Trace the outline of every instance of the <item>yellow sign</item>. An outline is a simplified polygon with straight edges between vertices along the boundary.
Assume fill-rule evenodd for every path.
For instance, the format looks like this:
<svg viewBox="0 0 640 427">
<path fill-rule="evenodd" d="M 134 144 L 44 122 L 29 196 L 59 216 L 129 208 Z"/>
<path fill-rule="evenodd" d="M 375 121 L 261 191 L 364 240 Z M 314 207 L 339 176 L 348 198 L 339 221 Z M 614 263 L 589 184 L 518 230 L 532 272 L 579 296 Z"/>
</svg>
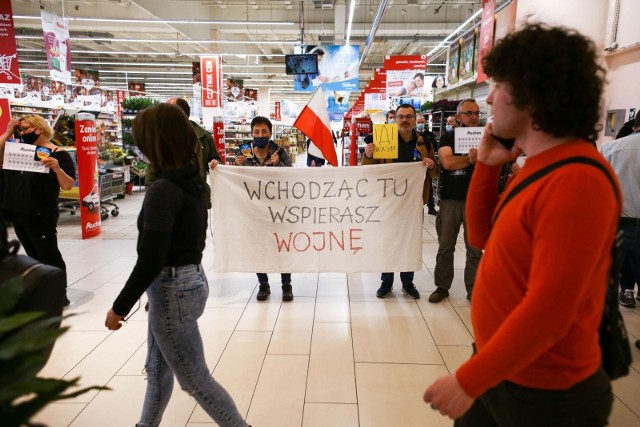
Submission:
<svg viewBox="0 0 640 427">
<path fill-rule="evenodd" d="M 374 149 L 373 158 L 378 159 L 398 159 L 398 131 L 397 124 L 374 124 L 373 129 L 373 139 Z"/>
</svg>

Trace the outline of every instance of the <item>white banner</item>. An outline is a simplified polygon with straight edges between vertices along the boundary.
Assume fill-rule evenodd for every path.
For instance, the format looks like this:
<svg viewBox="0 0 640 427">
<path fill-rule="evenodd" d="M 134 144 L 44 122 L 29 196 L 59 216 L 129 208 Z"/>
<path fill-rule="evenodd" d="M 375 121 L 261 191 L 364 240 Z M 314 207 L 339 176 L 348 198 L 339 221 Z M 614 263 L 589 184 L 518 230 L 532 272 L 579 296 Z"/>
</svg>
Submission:
<svg viewBox="0 0 640 427">
<path fill-rule="evenodd" d="M 216 272 L 359 272 L 418 271 L 422 269 L 422 192 L 426 169 L 421 163 L 398 163 L 344 168 L 263 168 L 218 165 L 211 173 L 214 225 L 214 263 Z"/>
</svg>

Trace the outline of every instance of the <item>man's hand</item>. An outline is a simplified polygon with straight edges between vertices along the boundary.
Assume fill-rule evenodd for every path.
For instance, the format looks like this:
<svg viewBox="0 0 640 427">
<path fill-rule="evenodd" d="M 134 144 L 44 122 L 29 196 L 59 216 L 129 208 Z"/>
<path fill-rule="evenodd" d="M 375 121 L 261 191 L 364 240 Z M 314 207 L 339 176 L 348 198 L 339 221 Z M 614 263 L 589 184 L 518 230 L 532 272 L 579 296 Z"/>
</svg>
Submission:
<svg viewBox="0 0 640 427">
<path fill-rule="evenodd" d="M 105 322 L 105 326 L 110 330 L 118 330 L 122 327 L 122 323 L 121 323 L 124 319 L 124 317 L 122 316 L 117 315 L 113 310 L 114 309 L 110 309 L 107 314 L 107 316 Z"/>
<path fill-rule="evenodd" d="M 235 160 L 235 164 L 239 166 L 243 166 L 245 164 L 246 160 L 245 156 L 241 155 L 237 156 L 236 156 Z"/>
<path fill-rule="evenodd" d="M 493 123 L 488 123 L 485 127 L 484 133 L 478 149 L 477 159 L 483 163 L 490 166 L 498 166 L 510 161 L 515 160 L 523 151 L 515 146 L 511 150 L 507 150 L 500 142 L 492 136 Z"/>
<path fill-rule="evenodd" d="M 434 161 L 428 157 L 426 157 L 422 159 L 422 163 L 426 166 L 428 170 L 433 170 L 435 167 L 436 166 Z"/>
<path fill-rule="evenodd" d="M 215 169 L 215 168 L 219 163 L 216 159 L 212 160 L 209 164 L 209 169 L 211 170 Z"/>
<path fill-rule="evenodd" d="M 452 419 L 459 418 L 470 409 L 475 400 L 467 395 L 461 387 L 454 373 L 436 380 L 426 391 L 423 398 L 425 402 L 431 404 L 431 408 Z"/>
<path fill-rule="evenodd" d="M 470 164 L 474 166 L 477 161 L 478 155 L 478 149 L 476 148 L 470 148 L 468 153 L 469 159 Z"/>
<path fill-rule="evenodd" d="M 372 143 L 368 143 L 370 144 L 366 144 L 364 152 L 365 157 L 370 158 L 374 157 L 373 156 L 374 150 L 374 144 Z"/>
</svg>

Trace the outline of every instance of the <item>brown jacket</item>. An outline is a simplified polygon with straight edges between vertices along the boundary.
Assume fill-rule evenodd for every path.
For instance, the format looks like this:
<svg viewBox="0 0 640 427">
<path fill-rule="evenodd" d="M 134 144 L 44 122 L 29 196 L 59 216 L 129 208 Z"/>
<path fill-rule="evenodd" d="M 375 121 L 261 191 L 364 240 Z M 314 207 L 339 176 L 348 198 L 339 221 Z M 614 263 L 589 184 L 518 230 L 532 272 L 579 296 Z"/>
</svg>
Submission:
<svg viewBox="0 0 640 427">
<path fill-rule="evenodd" d="M 436 162 L 433 148 L 427 146 L 422 136 L 420 136 L 414 129 L 413 134 L 413 138 L 417 137 L 416 147 L 422 159 L 426 157 L 430 158 L 437 166 L 432 170 L 428 170 L 424 180 L 422 197 L 423 201 L 423 205 L 427 203 L 429 195 L 429 188 L 431 180 L 437 178 L 439 175 L 439 169 Z M 362 165 L 393 163 L 395 159 L 381 159 L 367 158 L 363 153 L 362 160 Z M 399 143 L 403 143 L 399 137 Z"/>
</svg>

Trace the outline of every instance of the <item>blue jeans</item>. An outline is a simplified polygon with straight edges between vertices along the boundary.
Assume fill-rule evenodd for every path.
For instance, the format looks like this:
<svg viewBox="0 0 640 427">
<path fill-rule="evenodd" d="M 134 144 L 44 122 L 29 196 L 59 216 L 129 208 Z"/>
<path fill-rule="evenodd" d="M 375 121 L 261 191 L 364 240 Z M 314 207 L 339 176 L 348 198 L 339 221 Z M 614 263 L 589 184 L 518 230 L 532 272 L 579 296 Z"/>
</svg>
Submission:
<svg viewBox="0 0 640 427">
<path fill-rule="evenodd" d="M 215 422 L 222 426 L 247 426 L 231 397 L 222 386 L 213 379 L 205 361 L 202 341 L 197 322 L 204 310 L 209 291 L 207 279 L 200 265 L 189 265 L 180 267 L 165 267 L 152 283 L 147 290 L 149 301 L 148 353 L 145 368 L 148 375 L 146 393 L 141 418 L 137 426 L 144 427 L 154 427 L 159 425 L 171 395 L 175 374 L 182 389 L 190 394 Z"/>
<path fill-rule="evenodd" d="M 401 272 L 400 274 L 400 278 L 403 285 L 405 284 L 412 283 L 414 278 L 414 272 Z M 385 273 L 381 273 L 381 281 L 389 284 L 393 284 L 394 280 L 394 273 L 392 272 L 383 272 Z"/>
</svg>

